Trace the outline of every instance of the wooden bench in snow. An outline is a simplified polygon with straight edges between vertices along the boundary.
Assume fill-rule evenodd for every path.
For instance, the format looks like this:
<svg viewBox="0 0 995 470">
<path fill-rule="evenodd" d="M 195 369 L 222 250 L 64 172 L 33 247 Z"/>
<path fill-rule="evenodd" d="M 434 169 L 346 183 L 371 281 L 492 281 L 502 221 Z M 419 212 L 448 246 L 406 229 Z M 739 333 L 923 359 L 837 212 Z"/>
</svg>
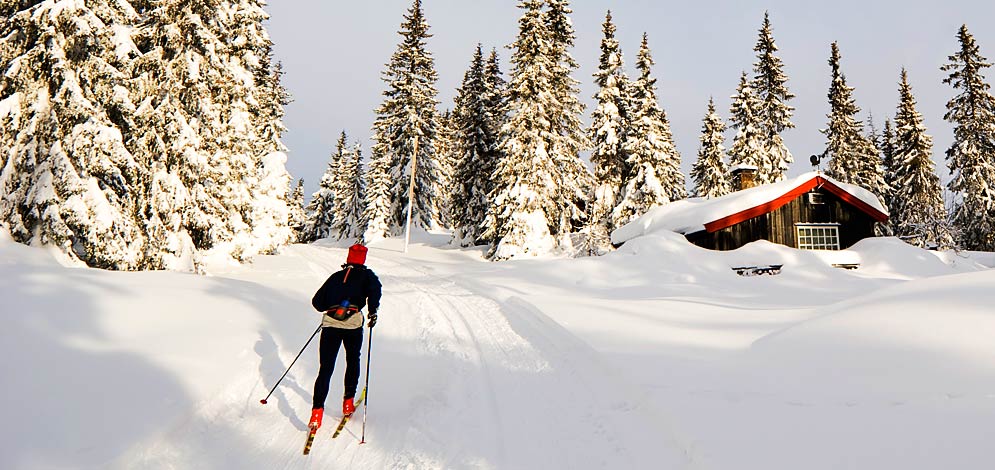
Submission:
<svg viewBox="0 0 995 470">
<path fill-rule="evenodd" d="M 742 276 L 772 275 L 779 275 L 783 265 L 778 264 L 776 265 L 749 266 L 731 267 L 738 274 Z"/>
<path fill-rule="evenodd" d="M 857 269 L 860 265 L 859 263 L 833 263 L 832 266 L 836 268 L 839 268 L 849 270 L 853 270 Z"/>
</svg>

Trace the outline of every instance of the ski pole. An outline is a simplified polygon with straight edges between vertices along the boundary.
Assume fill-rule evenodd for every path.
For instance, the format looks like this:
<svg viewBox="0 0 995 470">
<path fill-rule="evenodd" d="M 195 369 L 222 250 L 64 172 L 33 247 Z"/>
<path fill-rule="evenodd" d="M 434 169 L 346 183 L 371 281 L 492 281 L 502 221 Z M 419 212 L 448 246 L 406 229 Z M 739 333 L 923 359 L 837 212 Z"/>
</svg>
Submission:
<svg viewBox="0 0 995 470">
<path fill-rule="evenodd" d="M 301 350 L 281 377 L 270 391 L 268 395 L 263 399 L 259 402 L 264 405 L 267 404 L 267 399 L 271 396 L 293 366 L 302 354 L 309 344 L 321 329 L 321 323 L 319 325 Z"/>
<path fill-rule="evenodd" d="M 370 355 L 372 343 L 373 331 L 373 327 L 371 327 L 368 343 L 367 357 L 366 374 L 364 389 L 364 397 L 365 397 L 363 405 L 364 409 L 363 423 L 362 430 L 362 435 L 360 444 L 365 444 L 365 433 L 368 410 L 369 395 L 368 391 L 370 371 L 370 361 L 371 357 Z"/>
</svg>

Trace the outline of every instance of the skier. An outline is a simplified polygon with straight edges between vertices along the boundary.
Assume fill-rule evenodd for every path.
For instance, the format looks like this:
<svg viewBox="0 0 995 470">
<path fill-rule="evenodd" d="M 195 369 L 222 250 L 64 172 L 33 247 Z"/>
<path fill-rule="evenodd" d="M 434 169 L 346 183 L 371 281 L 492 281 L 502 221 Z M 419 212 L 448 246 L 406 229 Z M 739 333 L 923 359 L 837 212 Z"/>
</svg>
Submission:
<svg viewBox="0 0 995 470">
<path fill-rule="evenodd" d="M 368 325 L 371 329 L 375 326 L 381 297 L 381 284 L 375 273 L 365 266 L 367 248 L 359 243 L 349 247 L 346 264 L 341 265 L 343 269 L 331 275 L 313 297 L 312 304 L 316 310 L 324 313 L 319 349 L 320 365 L 313 393 L 313 407 L 309 426 L 313 431 L 321 426 L 324 405 L 340 344 L 344 346 L 346 357 L 346 366 L 342 410 L 343 416 L 349 416 L 355 412 L 354 398 L 356 394 L 360 373 L 360 354 L 363 338 L 363 316 L 360 312 L 364 306 L 369 305 Z"/>
</svg>

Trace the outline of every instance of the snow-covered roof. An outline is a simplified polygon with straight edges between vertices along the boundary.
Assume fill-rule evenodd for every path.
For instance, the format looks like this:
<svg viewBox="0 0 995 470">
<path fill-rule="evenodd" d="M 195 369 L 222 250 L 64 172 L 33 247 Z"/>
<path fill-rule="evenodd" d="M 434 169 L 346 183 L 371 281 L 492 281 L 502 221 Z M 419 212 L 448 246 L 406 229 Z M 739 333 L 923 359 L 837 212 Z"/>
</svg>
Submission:
<svg viewBox="0 0 995 470">
<path fill-rule="evenodd" d="M 861 187 L 836 181 L 819 172 L 809 172 L 795 178 L 742 190 L 717 198 L 690 198 L 650 209 L 647 213 L 612 233 L 612 243 L 617 245 L 642 235 L 660 230 L 666 230 L 687 234 L 705 230 L 713 232 L 746 220 L 775 210 L 814 188 L 819 187 L 839 197 L 880 222 L 888 219 L 888 211 L 873 193 Z"/>
</svg>

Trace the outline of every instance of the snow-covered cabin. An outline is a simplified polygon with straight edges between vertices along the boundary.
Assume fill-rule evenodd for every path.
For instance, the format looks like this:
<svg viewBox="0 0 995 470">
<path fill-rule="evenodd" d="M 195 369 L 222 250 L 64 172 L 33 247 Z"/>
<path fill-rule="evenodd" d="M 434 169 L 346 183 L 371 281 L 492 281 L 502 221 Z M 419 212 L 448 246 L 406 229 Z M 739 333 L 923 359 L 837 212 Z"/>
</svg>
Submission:
<svg viewBox="0 0 995 470">
<path fill-rule="evenodd" d="M 862 239 L 875 236 L 875 223 L 888 221 L 888 212 L 877 196 L 863 188 L 834 180 L 819 172 L 810 172 L 794 178 L 775 183 L 746 188 L 718 198 L 692 198 L 653 208 L 641 217 L 613 232 L 612 241 L 616 246 L 636 237 L 658 230 L 668 230 L 683 234 L 694 244 L 708 249 L 731 250 L 757 240 L 766 240 L 800 249 L 829 250 L 845 249 Z M 751 181 L 751 178 L 734 178 L 736 182 Z"/>
</svg>

